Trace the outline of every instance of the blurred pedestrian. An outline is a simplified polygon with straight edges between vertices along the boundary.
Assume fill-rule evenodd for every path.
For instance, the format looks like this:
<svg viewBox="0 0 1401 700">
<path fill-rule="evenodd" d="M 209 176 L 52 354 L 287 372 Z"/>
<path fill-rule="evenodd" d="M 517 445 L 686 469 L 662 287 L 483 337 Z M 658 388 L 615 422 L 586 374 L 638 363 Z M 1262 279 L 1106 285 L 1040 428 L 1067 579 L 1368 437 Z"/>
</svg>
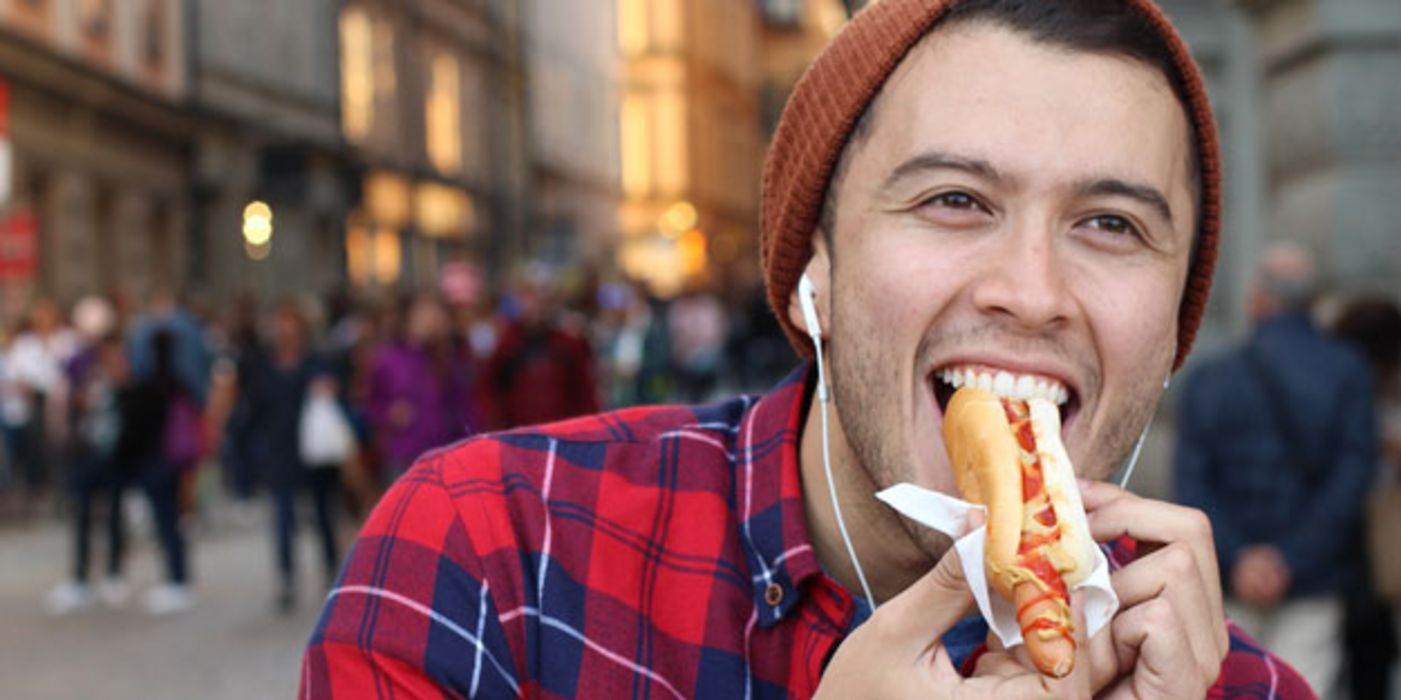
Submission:
<svg viewBox="0 0 1401 700">
<path fill-rule="evenodd" d="M 680 384 L 682 397 L 686 402 L 697 403 L 709 399 L 717 384 L 728 332 L 728 320 L 725 308 L 714 294 L 705 289 L 691 290 L 672 302 L 668 312 L 667 323 L 671 340 L 672 358 Z"/>
<path fill-rule="evenodd" d="M 1250 301 L 1256 329 L 1244 346 L 1205 364 L 1190 376 L 1182 402 L 1176 469 L 1178 496 L 1183 503 L 1202 509 L 1211 517 L 1227 595 L 1228 614 L 1243 628 L 1296 667 L 1321 697 L 1334 697 L 1342 670 L 1344 594 L 1360 572 L 1349 551 L 1359 539 L 1364 494 L 1374 474 L 1376 449 L 1371 383 L 1367 365 L 1356 351 L 1319 331 L 1308 316 L 1316 290 L 1315 260 L 1302 246 L 1278 242 L 1264 251 Z"/>
<path fill-rule="evenodd" d="M 150 349 L 145 351 L 150 363 L 149 374 L 138 375 L 132 367 L 132 382 L 117 395 L 120 426 L 118 453 L 132 460 L 136 466 L 136 477 L 149 501 L 165 563 L 165 581 L 147 592 L 145 599 L 146 610 L 153 614 L 167 614 L 189 609 L 195 603 L 190 587 L 187 542 L 180 525 L 181 484 L 199 459 L 202 427 L 193 390 L 185 385 L 176 365 L 176 338 L 170 331 L 158 330 L 149 337 Z"/>
<path fill-rule="evenodd" d="M 264 350 L 258 326 L 258 301 L 250 292 L 236 298 L 227 327 L 223 350 L 211 373 L 210 413 L 216 418 L 223 417 L 222 439 L 219 443 L 219 461 L 235 500 L 236 513 L 245 518 L 257 490 L 258 466 L 251 451 L 255 438 L 250 404 L 240 398 L 249 390 L 248 384 L 256 364 L 263 355 Z"/>
<path fill-rule="evenodd" d="M 489 426 L 494 429 L 506 429 L 523 425 L 550 422 L 591 413 L 599 409 L 598 388 L 592 350 L 582 328 L 568 330 L 559 323 L 559 307 L 555 304 L 547 274 L 536 270 L 529 273 L 515 295 L 515 318 L 507 324 L 482 375 L 484 385 L 483 403 L 487 406 Z"/>
<path fill-rule="evenodd" d="M 727 365 L 732 375 L 728 378 L 744 392 L 757 392 L 779 381 L 795 360 L 793 352 L 768 304 L 763 286 L 757 286 L 747 295 L 742 312 L 737 314 L 729 343 Z"/>
<path fill-rule="evenodd" d="M 152 337 L 163 331 L 171 337 L 174 367 L 180 381 L 196 402 L 202 407 L 207 397 L 212 365 L 212 359 L 203 327 L 198 318 L 184 306 L 178 293 L 171 289 L 161 288 L 152 297 L 148 312 L 136 320 L 130 332 L 129 346 L 133 369 L 138 377 L 150 377 L 155 372 Z"/>
<path fill-rule="evenodd" d="M 1372 544 L 1370 548 L 1355 543 L 1362 573 L 1348 593 L 1345 624 L 1349 687 L 1354 700 L 1391 698 L 1392 673 L 1398 654 L 1398 645 L 1395 602 L 1387 600 L 1379 589 L 1385 588 L 1386 579 L 1396 576 L 1385 572 L 1401 570 L 1401 543 L 1384 517 L 1364 520 L 1364 542 Z M 1378 472 L 1371 489 L 1377 499 L 1371 512 L 1401 503 L 1401 399 L 1401 311 L 1395 302 L 1384 297 L 1361 297 L 1348 302 L 1333 324 L 1334 334 L 1353 345 L 1365 355 L 1371 368 L 1380 433 Z"/>
<path fill-rule="evenodd" d="M 367 414 L 386 467 L 386 481 L 394 481 L 416 459 L 426 451 L 472 434 L 481 425 L 474 405 L 472 364 L 464 343 L 459 342 L 451 335 L 447 311 L 435 296 L 424 294 L 413 300 L 406 315 L 402 337 L 381 347 L 374 360 L 370 378 Z"/>
<path fill-rule="evenodd" d="M 41 299 L 32 307 L 27 328 L 13 340 L 4 362 L 6 391 L 4 411 L 5 432 L 14 458 L 15 470 L 25 486 L 27 505 L 31 508 L 53 479 L 56 438 L 61 435 L 62 395 L 65 390 L 64 366 L 77 350 L 77 338 L 63 325 L 61 310 L 55 302 Z"/>
<path fill-rule="evenodd" d="M 68 493 L 72 502 L 73 530 L 72 568 L 69 579 L 51 591 L 47 601 L 50 612 L 61 615 L 88 607 L 98 597 L 89 586 L 92 528 L 99 501 L 108 505 L 106 523 L 108 550 L 106 575 L 96 591 L 106 603 L 116 606 L 126 601 L 127 587 L 122 577 L 123 531 L 122 496 L 131 477 L 130 461 L 119 459 L 116 451 L 120 428 L 116 394 L 128 379 L 113 308 L 105 299 L 89 296 L 74 306 L 73 318 L 81 346 L 65 367 L 67 383 L 65 418 L 68 424 L 64 451 L 68 467 Z"/>
<path fill-rule="evenodd" d="M 267 349 L 248 358 L 240 401 L 248 421 L 249 456 L 258 469 L 259 481 L 267 488 L 272 504 L 272 530 L 277 577 L 275 605 L 282 612 L 292 611 L 296 602 L 296 568 L 295 564 L 296 496 L 303 483 L 310 487 L 315 499 L 318 528 L 322 543 L 324 581 L 333 579 L 339 557 L 331 512 L 337 481 L 336 472 L 340 464 L 316 465 L 321 468 L 309 472 L 300 455 L 300 431 L 302 413 L 313 381 L 329 376 L 325 368 L 319 365 L 311 350 L 308 322 L 299 306 L 293 300 L 278 304 L 273 314 L 271 341 Z M 328 390 L 334 394 L 334 382 Z"/>
</svg>

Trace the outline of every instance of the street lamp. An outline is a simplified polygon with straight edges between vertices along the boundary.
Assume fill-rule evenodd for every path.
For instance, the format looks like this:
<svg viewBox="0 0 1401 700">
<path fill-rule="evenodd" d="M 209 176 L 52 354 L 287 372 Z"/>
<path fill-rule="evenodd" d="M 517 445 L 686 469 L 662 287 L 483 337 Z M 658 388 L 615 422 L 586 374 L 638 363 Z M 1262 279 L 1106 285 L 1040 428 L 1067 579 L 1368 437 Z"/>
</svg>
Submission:
<svg viewBox="0 0 1401 700">
<path fill-rule="evenodd" d="M 270 254 L 273 229 L 272 221 L 273 213 L 269 205 L 259 200 L 255 200 L 248 203 L 243 210 L 242 234 L 244 239 L 244 248 L 250 259 L 259 261 L 267 258 Z"/>
</svg>

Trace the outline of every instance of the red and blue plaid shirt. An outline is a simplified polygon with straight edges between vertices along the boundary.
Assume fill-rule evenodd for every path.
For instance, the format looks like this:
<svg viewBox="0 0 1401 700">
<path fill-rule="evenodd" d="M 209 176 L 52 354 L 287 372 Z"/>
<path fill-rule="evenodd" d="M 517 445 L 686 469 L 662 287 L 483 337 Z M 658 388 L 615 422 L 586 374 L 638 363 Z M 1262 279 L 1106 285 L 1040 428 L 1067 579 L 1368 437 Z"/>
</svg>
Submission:
<svg viewBox="0 0 1401 700">
<path fill-rule="evenodd" d="M 823 572 L 810 541 L 799 478 L 798 443 L 808 369 L 803 367 L 766 396 L 701 407 L 643 407 L 478 438 L 429 454 L 397 482 L 366 522 L 310 641 L 302 668 L 301 697 L 646 698 L 808 698 L 814 693 L 827 658 L 863 616 L 850 593 Z M 1305 698 L 1313 695 L 1294 672 L 1233 628 L 1231 652 L 1210 697 Z M 985 633 L 977 619 L 944 637 L 955 657 L 972 658 Z"/>
</svg>

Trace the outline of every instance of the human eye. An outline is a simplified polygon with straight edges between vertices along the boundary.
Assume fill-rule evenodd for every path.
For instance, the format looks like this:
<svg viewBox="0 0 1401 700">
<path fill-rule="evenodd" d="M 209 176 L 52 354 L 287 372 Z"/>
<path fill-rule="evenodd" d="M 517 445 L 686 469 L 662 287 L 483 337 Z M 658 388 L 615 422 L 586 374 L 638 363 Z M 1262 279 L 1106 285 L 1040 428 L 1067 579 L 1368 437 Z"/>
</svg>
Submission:
<svg viewBox="0 0 1401 700">
<path fill-rule="evenodd" d="M 923 201 L 922 206 L 961 211 L 988 211 L 975 196 L 963 191 L 951 191 L 933 195 Z"/>
<path fill-rule="evenodd" d="M 1098 214 L 1081 220 L 1077 227 L 1091 231 L 1091 235 L 1115 245 L 1129 245 L 1135 242 L 1144 242 L 1148 240 L 1142 228 L 1130 219 L 1123 216 L 1112 214 Z"/>
</svg>

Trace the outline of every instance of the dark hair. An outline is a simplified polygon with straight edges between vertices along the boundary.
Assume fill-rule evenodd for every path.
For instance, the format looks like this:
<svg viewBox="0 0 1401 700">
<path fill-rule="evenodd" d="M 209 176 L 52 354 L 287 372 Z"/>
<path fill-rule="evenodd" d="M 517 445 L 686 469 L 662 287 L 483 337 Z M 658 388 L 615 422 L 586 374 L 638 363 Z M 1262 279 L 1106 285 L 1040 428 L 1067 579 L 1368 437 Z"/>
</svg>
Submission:
<svg viewBox="0 0 1401 700">
<path fill-rule="evenodd" d="M 152 379 L 159 385 L 169 388 L 173 387 L 178 383 L 175 354 L 176 350 L 175 346 L 176 338 L 170 330 L 162 329 L 153 334 L 150 339 L 153 361 Z"/>
<path fill-rule="evenodd" d="M 1333 332 L 1341 338 L 1354 344 L 1365 355 L 1373 369 L 1376 379 L 1383 382 L 1389 381 L 1401 365 L 1401 312 L 1393 301 L 1382 297 L 1362 297 L 1354 300 L 1347 305 L 1333 325 Z"/>
<path fill-rule="evenodd" d="M 1126 57 L 1155 68 L 1166 77 L 1179 102 L 1188 113 L 1189 172 L 1195 189 L 1200 190 L 1200 169 L 1195 122 L 1190 117 L 1186 87 L 1166 41 L 1146 15 L 1122 0 L 963 0 L 955 3 L 936 23 L 921 43 L 942 29 L 961 24 L 983 23 L 1007 28 L 1026 35 L 1038 43 L 1069 50 Z M 818 225 L 830 241 L 836 217 L 836 190 L 847 169 L 854 145 L 862 143 L 869 134 L 871 121 L 880 99 L 878 92 L 850 131 L 828 183 Z"/>
</svg>

